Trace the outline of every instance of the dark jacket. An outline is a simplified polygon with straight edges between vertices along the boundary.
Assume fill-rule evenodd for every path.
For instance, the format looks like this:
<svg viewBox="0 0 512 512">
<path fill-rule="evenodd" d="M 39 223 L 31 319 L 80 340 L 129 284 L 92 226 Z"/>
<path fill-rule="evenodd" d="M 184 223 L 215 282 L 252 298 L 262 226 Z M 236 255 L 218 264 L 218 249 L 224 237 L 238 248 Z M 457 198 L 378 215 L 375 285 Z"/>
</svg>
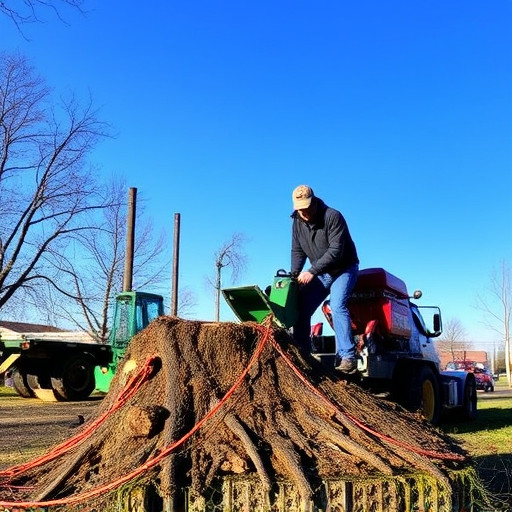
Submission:
<svg viewBox="0 0 512 512">
<path fill-rule="evenodd" d="M 292 227 L 291 273 L 301 272 L 308 258 L 312 266 L 307 270 L 314 275 L 328 273 L 335 277 L 359 262 L 355 245 L 351 237 L 348 226 L 342 214 L 338 211 L 329 207 L 319 198 L 315 198 L 318 204 L 318 208 L 314 219 L 309 224 L 302 220 L 295 211 L 292 215 L 293 222 Z"/>
</svg>

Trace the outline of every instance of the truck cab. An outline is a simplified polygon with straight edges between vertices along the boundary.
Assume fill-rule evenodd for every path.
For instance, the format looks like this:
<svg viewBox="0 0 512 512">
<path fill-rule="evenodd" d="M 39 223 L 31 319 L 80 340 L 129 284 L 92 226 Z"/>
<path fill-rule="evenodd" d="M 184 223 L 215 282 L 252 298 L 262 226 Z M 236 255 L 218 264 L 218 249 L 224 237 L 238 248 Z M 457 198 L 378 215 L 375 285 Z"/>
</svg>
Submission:
<svg viewBox="0 0 512 512">
<path fill-rule="evenodd" d="M 119 362 L 124 356 L 129 343 L 134 335 L 146 327 L 153 320 L 164 313 L 163 302 L 162 296 L 143 292 L 130 291 L 120 293 L 117 297 L 113 321 L 109 337 L 109 344 L 111 348 L 111 361 L 106 365 L 96 366 L 94 372 L 96 386 L 96 390 L 104 393 L 108 392 L 111 381 L 117 369 Z"/>
</svg>

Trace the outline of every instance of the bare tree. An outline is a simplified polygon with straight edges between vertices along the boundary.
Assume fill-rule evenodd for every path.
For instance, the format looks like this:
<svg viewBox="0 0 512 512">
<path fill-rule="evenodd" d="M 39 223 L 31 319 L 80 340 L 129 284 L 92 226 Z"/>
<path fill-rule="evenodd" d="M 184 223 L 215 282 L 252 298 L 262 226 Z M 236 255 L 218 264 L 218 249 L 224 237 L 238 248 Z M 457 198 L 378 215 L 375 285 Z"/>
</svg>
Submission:
<svg viewBox="0 0 512 512">
<path fill-rule="evenodd" d="M 23 56 L 0 54 L 0 219 L 0 309 L 15 296 L 28 301 L 37 301 L 42 287 L 46 285 L 61 293 L 67 293 L 59 284 L 62 277 L 62 256 L 73 242 L 89 236 L 92 226 L 86 222 L 93 212 L 107 206 L 100 201 L 91 169 L 86 166 L 86 158 L 97 142 L 108 135 L 108 126 L 99 120 L 90 102 L 83 107 L 73 98 L 63 102 L 60 111 L 52 107 L 49 89 Z"/>
<path fill-rule="evenodd" d="M 213 286 L 215 294 L 215 321 L 219 322 L 220 316 L 220 296 L 222 285 L 222 273 L 224 268 L 230 268 L 231 272 L 231 282 L 236 283 L 239 277 L 246 267 L 247 258 L 243 251 L 243 246 L 246 241 L 246 237 L 240 233 L 234 233 L 229 241 L 225 242 L 214 254 L 215 260 L 215 278 L 213 282 L 209 280 L 209 284 Z"/>
<path fill-rule="evenodd" d="M 504 345 L 506 374 L 509 387 L 512 387 L 511 368 L 512 357 L 511 348 L 511 325 L 512 303 L 512 293 L 511 270 L 510 265 L 503 260 L 500 265 L 499 270 L 493 269 L 490 276 L 490 284 L 485 296 L 477 295 L 477 308 L 484 312 L 486 318 L 485 322 L 488 327 L 498 334 Z"/>
<path fill-rule="evenodd" d="M 197 304 L 197 298 L 192 289 L 188 287 L 184 287 L 184 288 L 180 290 L 178 300 L 178 315 L 183 318 L 186 318 L 194 315 Z"/>
<path fill-rule="evenodd" d="M 0 13 L 8 17 L 16 26 L 20 30 L 23 25 L 42 21 L 40 16 L 43 11 L 50 11 L 61 20 L 63 20 L 61 13 L 62 8 L 71 8 L 83 12 L 83 6 L 86 0 L 19 0 L 16 2 L 10 2 L 0 1 Z"/>
<path fill-rule="evenodd" d="M 438 351 L 450 352 L 451 356 L 451 360 L 454 361 L 459 358 L 459 353 L 468 349 L 468 344 L 466 340 L 466 332 L 459 319 L 455 318 L 452 318 L 444 323 L 443 334 L 436 343 Z"/>
<path fill-rule="evenodd" d="M 80 233 L 65 253 L 59 255 L 59 267 L 67 290 L 73 290 L 64 301 L 54 296 L 51 301 L 45 303 L 46 311 L 50 311 L 57 317 L 66 320 L 78 329 L 90 332 L 101 342 L 106 342 L 108 337 L 112 305 L 118 292 L 122 289 L 124 269 L 127 220 L 126 186 L 124 180 L 114 179 L 103 189 L 101 201 L 109 205 L 99 212 L 94 212 L 96 219 L 89 219 L 89 224 L 97 226 L 92 233 Z M 165 234 L 155 235 L 151 222 L 145 218 L 143 206 L 138 206 L 137 211 L 136 231 L 134 245 L 133 277 L 135 289 L 143 290 L 152 286 L 156 287 L 167 281 L 169 267 L 163 259 Z"/>
</svg>

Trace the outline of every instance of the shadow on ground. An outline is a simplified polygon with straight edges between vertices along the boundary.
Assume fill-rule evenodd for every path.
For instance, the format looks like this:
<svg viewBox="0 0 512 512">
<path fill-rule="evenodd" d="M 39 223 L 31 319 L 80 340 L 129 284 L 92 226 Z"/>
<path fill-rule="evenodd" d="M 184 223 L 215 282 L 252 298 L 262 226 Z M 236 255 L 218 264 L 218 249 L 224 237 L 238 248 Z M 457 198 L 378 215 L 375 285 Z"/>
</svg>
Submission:
<svg viewBox="0 0 512 512">
<path fill-rule="evenodd" d="M 512 453 L 496 453 L 473 457 L 477 471 L 486 488 L 492 495 L 493 511 L 511 512 L 512 508 Z M 449 434 L 470 434 L 490 430 L 494 431 L 512 426 L 512 409 L 508 408 L 493 407 L 479 410 L 477 418 L 472 421 L 463 421 L 447 418 L 440 427 Z M 499 404 L 501 397 L 492 397 L 493 403 Z M 509 400 L 510 398 L 502 397 Z"/>
<path fill-rule="evenodd" d="M 512 426 L 512 409 L 498 408 L 489 408 L 487 409 L 479 410 L 476 419 L 471 421 L 461 421 L 458 419 L 447 418 L 441 426 L 444 431 L 451 434 L 462 434 L 481 431 L 490 429 L 495 430 L 502 428 Z"/>
</svg>

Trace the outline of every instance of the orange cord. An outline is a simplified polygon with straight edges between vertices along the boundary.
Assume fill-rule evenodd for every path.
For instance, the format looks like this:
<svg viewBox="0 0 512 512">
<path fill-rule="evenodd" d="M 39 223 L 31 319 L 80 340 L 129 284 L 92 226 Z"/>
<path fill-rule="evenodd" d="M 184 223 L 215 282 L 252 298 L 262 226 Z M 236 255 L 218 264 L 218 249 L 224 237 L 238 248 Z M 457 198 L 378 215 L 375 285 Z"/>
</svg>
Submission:
<svg viewBox="0 0 512 512">
<path fill-rule="evenodd" d="M 337 413 L 344 415 L 361 428 L 375 436 L 385 441 L 407 449 L 418 454 L 429 456 L 433 458 L 448 460 L 461 461 L 465 460 L 465 456 L 454 454 L 444 454 L 437 452 L 422 449 L 406 443 L 397 440 L 376 431 L 361 422 L 353 416 L 346 412 L 344 412 L 308 380 L 293 363 L 280 347 L 275 340 L 271 340 L 274 347 L 288 365 L 301 381 L 304 384 L 315 394 L 319 397 Z"/>
</svg>

